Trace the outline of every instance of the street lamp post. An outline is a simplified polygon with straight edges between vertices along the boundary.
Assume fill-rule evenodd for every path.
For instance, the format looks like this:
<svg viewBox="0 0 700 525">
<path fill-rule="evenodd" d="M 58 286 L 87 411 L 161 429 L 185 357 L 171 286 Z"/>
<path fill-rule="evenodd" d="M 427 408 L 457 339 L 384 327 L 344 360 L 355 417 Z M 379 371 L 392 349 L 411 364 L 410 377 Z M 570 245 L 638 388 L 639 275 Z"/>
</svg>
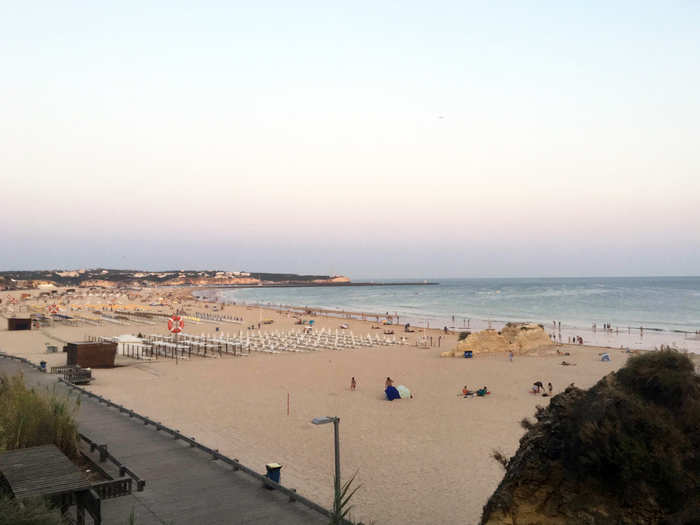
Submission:
<svg viewBox="0 0 700 525">
<path fill-rule="evenodd" d="M 340 417 L 335 417 L 325 416 L 327 417 L 313 418 L 312 423 L 316 425 L 320 425 L 329 423 L 333 423 L 334 427 L 334 439 L 335 461 L 335 475 L 334 486 L 335 490 L 334 507 L 335 512 L 339 512 L 340 496 L 341 491 L 340 488 L 340 467 L 339 444 L 339 425 Z"/>
</svg>

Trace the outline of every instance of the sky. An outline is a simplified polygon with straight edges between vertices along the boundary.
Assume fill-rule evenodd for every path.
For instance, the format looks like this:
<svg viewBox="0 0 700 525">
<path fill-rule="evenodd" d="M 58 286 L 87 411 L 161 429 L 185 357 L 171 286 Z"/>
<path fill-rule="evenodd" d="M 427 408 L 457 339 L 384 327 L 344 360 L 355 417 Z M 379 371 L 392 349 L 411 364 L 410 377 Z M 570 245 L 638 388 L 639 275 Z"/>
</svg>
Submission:
<svg viewBox="0 0 700 525">
<path fill-rule="evenodd" d="M 6 2 L 0 24 L 0 270 L 97 267 L 153 269 L 211 269 L 336 274 L 358 277 L 406 277 L 699 275 L 700 260 L 700 2 L 445 2 L 121 2 Z"/>
</svg>

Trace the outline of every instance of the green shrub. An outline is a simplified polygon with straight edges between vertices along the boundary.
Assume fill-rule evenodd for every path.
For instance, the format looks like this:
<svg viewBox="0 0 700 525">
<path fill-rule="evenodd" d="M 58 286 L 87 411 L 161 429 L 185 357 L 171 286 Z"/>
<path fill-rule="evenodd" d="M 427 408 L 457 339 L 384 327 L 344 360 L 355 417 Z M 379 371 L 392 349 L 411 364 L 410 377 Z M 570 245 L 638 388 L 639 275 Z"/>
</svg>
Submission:
<svg viewBox="0 0 700 525">
<path fill-rule="evenodd" d="M 352 487 L 357 474 L 356 472 L 350 479 L 343 484 L 339 493 L 334 495 L 333 507 L 330 518 L 329 525 L 343 525 L 349 522 L 347 517 L 352 507 L 350 503 L 354 495 L 362 487 L 360 486 Z"/>
<path fill-rule="evenodd" d="M 614 375 L 603 380 L 569 404 L 552 400 L 549 410 L 537 415 L 539 419 L 547 419 L 552 414 L 557 422 L 548 445 L 548 454 L 550 458 L 561 457 L 569 473 L 582 482 L 588 479 L 597 479 L 611 493 L 630 503 L 643 494 L 653 498 L 669 511 L 678 511 L 690 495 L 687 489 L 697 483 L 698 469 L 697 449 L 700 444 L 700 381 L 689 358 L 674 351 L 651 352 L 629 359 L 628 364 Z"/>
<path fill-rule="evenodd" d="M 4 497 L 0 497 L 0 525 L 66 525 L 66 523 L 62 518 L 59 510 L 51 507 L 42 499 L 28 500 L 24 500 L 21 505 L 17 500 Z"/>
<path fill-rule="evenodd" d="M 464 332 L 460 332 L 458 337 L 458 341 L 462 341 L 468 338 L 468 336 L 472 333 L 468 331 L 462 331 Z"/>
<path fill-rule="evenodd" d="M 78 435 L 77 424 L 74 417 L 78 406 L 78 401 L 65 396 L 61 396 L 49 389 L 39 390 L 27 387 L 22 375 L 0 377 L 0 450 L 8 450 L 54 443 L 69 457 L 76 457 L 78 453 Z"/>
<path fill-rule="evenodd" d="M 624 387 L 648 400 L 672 409 L 682 408 L 685 403 L 697 399 L 700 392 L 700 383 L 694 379 L 694 364 L 688 357 L 674 350 L 667 349 L 631 357 L 628 361 L 626 367 L 620 370 L 617 375 L 617 379 Z"/>
</svg>

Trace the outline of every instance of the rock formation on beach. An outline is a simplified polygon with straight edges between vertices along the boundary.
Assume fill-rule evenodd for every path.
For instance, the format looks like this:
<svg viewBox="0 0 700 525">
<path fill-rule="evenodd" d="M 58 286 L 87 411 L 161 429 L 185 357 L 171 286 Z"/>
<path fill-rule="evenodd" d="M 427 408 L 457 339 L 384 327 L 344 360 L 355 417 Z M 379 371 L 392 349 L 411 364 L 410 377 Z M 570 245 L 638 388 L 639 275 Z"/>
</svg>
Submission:
<svg viewBox="0 0 700 525">
<path fill-rule="evenodd" d="M 465 351 L 470 351 L 474 354 L 498 352 L 502 353 L 511 351 L 516 355 L 534 352 L 545 347 L 549 347 L 554 344 L 541 325 L 522 323 L 507 323 L 505 327 L 499 332 L 495 330 L 489 329 L 471 334 L 457 344 L 455 349 L 442 353 L 441 357 L 463 357 Z"/>
<path fill-rule="evenodd" d="M 512 458 L 505 460 L 506 475 L 484 508 L 481 525 L 606 525 L 613 524 L 688 525 L 700 523 L 700 379 L 689 357 L 670 349 L 631 357 L 625 367 L 605 377 L 587 391 L 572 387 L 553 398 L 547 408 L 538 408 L 536 423 L 525 425 L 531 428 L 520 441 L 520 448 Z"/>
</svg>

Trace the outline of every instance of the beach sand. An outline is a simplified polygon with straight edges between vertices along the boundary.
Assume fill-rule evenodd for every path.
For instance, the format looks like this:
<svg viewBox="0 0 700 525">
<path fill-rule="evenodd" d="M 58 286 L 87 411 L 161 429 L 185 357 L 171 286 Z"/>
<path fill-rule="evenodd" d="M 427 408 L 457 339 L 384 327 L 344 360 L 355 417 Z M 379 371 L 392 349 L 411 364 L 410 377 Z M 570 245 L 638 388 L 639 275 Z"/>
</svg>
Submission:
<svg viewBox="0 0 700 525">
<path fill-rule="evenodd" d="M 555 395 L 572 382 L 583 389 L 624 364 L 629 355 L 619 350 L 611 350 L 612 362 L 602 362 L 598 354 L 606 349 L 586 346 L 562 345 L 569 356 L 517 357 L 510 363 L 506 355 L 481 356 L 474 359 L 440 358 L 438 353 L 457 344 L 455 334 L 442 339 L 442 347 L 418 348 L 413 344 L 419 333 L 412 334 L 408 345 L 336 351 L 270 354 L 251 353 L 250 357 L 197 358 L 187 361 L 160 360 L 147 363 L 120 357 L 118 368 L 92 371 L 95 377 L 90 389 L 179 430 L 263 473 L 267 462 L 282 463 L 282 483 L 327 507 L 332 506 L 333 470 L 333 425 L 315 426 L 309 422 L 317 416 L 340 416 L 340 451 L 343 481 L 357 473 L 356 482 L 361 487 L 353 501 L 353 519 L 380 524 L 477 523 L 483 506 L 505 472 L 490 454 L 496 448 L 512 456 L 523 433 L 520 420 L 533 416 L 537 405 L 546 405 L 550 399 L 528 393 L 533 381 L 553 382 Z M 50 362 L 48 366 L 65 363 L 65 354 L 46 354 L 44 344 L 54 337 L 64 341 L 83 339 L 85 335 L 114 335 L 126 333 L 166 333 L 164 322 L 157 326 L 138 325 L 62 326 L 29 332 L 6 332 L 4 320 L 0 335 L 1 351 Z M 244 316 L 247 324 L 269 317 L 275 322 L 262 330 L 279 330 L 293 327 L 294 319 L 279 313 L 228 305 L 225 314 Z M 384 380 L 388 376 L 411 389 L 415 398 L 389 402 L 383 397 Z M 317 326 L 334 328 L 346 321 L 355 334 L 382 333 L 367 322 L 316 317 Z M 459 394 L 465 383 L 471 389 L 487 385 L 491 394 L 483 398 L 464 398 Z M 185 330 L 191 333 L 213 333 L 217 324 L 187 324 Z M 223 332 L 238 332 L 238 325 L 220 324 Z M 350 391 L 350 378 L 357 378 L 357 391 Z M 563 358 L 577 366 L 561 366 Z M 440 332 L 432 331 L 435 342 Z M 201 303 L 195 309 L 206 311 Z"/>
</svg>

